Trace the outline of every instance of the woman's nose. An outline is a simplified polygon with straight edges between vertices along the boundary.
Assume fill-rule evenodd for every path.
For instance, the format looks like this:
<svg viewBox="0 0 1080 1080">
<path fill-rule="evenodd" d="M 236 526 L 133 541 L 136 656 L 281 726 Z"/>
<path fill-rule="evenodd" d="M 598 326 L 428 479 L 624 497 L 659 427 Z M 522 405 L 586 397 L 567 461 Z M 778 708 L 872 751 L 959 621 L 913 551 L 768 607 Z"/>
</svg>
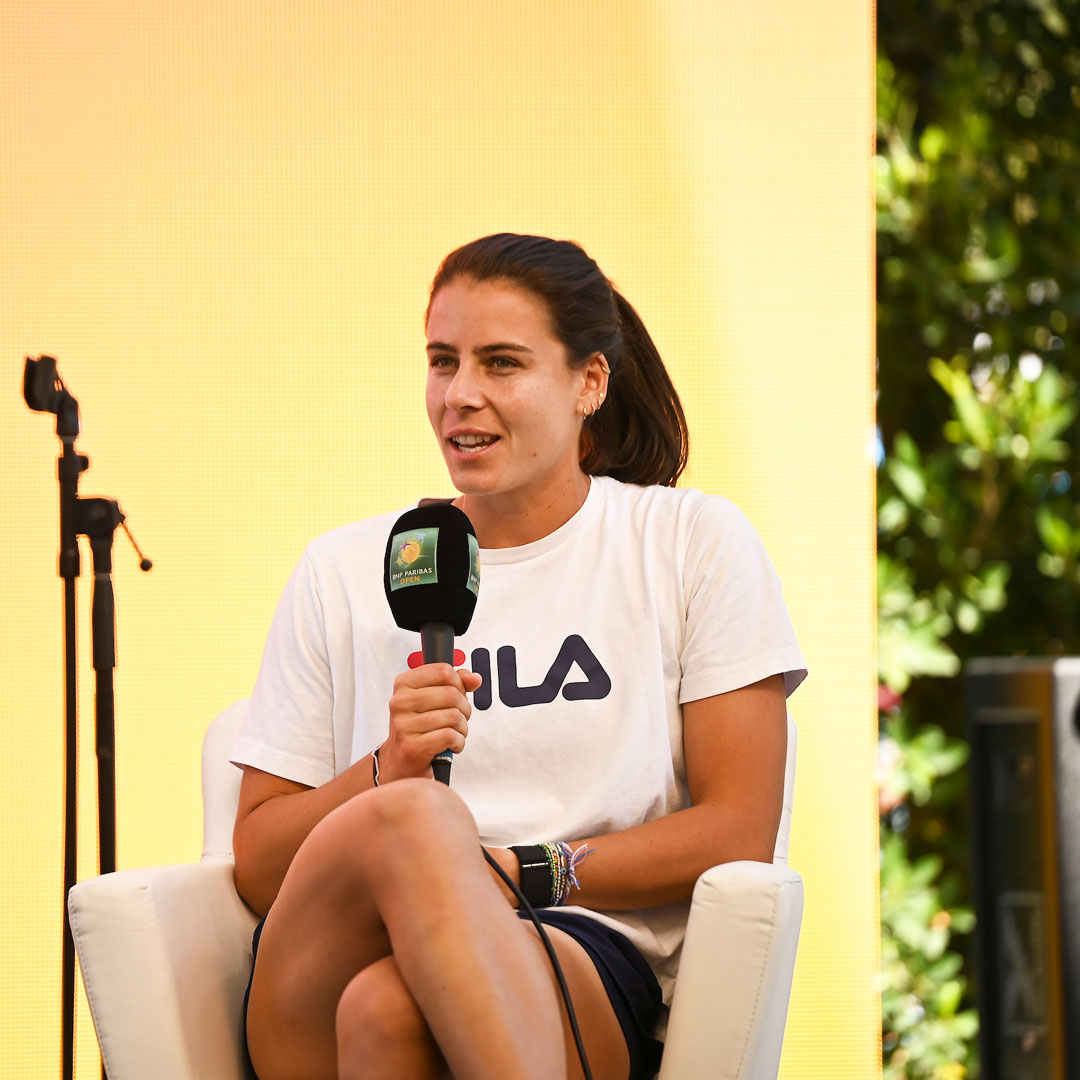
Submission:
<svg viewBox="0 0 1080 1080">
<path fill-rule="evenodd" d="M 447 407 L 456 411 L 468 408 L 477 408 L 482 402 L 482 394 L 480 390 L 478 375 L 473 366 L 467 363 L 460 363 L 447 387 L 445 400 Z"/>
</svg>

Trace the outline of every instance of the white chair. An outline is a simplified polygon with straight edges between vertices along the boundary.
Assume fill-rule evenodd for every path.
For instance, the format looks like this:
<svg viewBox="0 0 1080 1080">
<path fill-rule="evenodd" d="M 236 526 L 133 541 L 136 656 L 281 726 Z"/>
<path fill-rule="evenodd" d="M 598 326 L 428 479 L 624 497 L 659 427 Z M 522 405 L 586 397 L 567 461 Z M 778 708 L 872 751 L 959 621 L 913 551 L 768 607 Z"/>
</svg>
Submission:
<svg viewBox="0 0 1080 1080">
<path fill-rule="evenodd" d="M 243 1080 L 240 1037 L 242 1002 L 251 967 L 251 937 L 257 919 L 234 890 L 231 839 L 242 773 L 227 760 L 247 703 L 237 702 L 212 721 L 203 743 L 204 846 L 200 863 L 116 872 L 76 884 L 69 894 L 68 911 L 86 991 L 107 1075 L 113 1080 Z M 778 1070 L 803 906 L 802 878 L 786 866 L 795 769 L 796 729 L 790 717 L 784 807 L 773 863 L 739 862 L 719 865 L 705 872 L 697 882 L 670 1015 L 660 1080 L 772 1080 Z"/>
</svg>

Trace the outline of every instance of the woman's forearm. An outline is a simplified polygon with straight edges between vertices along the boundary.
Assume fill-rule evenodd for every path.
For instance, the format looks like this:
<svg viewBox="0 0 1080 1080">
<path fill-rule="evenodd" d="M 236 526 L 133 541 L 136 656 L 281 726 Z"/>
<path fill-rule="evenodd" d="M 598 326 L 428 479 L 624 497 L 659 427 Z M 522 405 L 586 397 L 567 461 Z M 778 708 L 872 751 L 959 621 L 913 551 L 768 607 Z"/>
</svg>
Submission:
<svg viewBox="0 0 1080 1080">
<path fill-rule="evenodd" d="M 683 736 L 688 788 L 693 806 L 638 826 L 585 841 L 595 849 L 577 868 L 582 889 L 573 891 L 568 902 L 599 909 L 622 909 L 665 904 L 688 899 L 700 874 L 715 864 L 743 860 L 772 862 L 782 812 L 787 751 L 787 720 L 784 676 L 777 674 L 738 689 L 685 703 L 683 710 Z M 573 837 L 556 837 L 573 843 L 576 850 L 582 841 Z"/>
<path fill-rule="evenodd" d="M 373 787 L 372 761 L 370 753 L 323 786 L 268 797 L 238 821 L 233 836 L 236 887 L 239 894 L 252 909 L 261 915 L 266 913 L 276 896 L 287 871 L 297 851 L 314 827 L 332 811 L 355 796 Z"/>
<path fill-rule="evenodd" d="M 585 840 L 569 841 L 575 852 L 583 843 L 594 850 L 579 863 L 576 872 L 582 888 L 572 890 L 567 902 L 596 909 L 619 910 L 667 904 L 689 899 L 698 876 L 713 865 L 738 860 L 772 861 L 777 827 L 752 827 L 745 816 L 726 806 L 705 805 L 691 807 L 625 830 Z"/>
</svg>

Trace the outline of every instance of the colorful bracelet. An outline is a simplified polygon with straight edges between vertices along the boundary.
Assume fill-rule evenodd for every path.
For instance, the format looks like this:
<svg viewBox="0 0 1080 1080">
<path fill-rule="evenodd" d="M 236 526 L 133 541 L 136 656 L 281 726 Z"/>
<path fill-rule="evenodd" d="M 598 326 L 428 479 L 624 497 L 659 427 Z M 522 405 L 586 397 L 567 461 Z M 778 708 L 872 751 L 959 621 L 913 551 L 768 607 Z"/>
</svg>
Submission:
<svg viewBox="0 0 1080 1080">
<path fill-rule="evenodd" d="M 519 860 L 521 892 L 532 907 L 537 908 L 566 905 L 572 889 L 581 887 L 575 870 L 581 861 L 594 850 L 583 844 L 575 851 L 565 842 L 558 841 L 526 846 L 514 846 L 510 847 Z"/>
</svg>

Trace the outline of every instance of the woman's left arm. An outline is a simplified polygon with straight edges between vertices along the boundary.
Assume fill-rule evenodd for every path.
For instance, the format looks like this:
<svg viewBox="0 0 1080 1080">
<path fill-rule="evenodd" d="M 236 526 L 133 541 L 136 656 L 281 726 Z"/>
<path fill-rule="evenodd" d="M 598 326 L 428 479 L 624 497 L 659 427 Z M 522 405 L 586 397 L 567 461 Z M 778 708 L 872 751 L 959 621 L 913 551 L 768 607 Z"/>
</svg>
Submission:
<svg viewBox="0 0 1080 1080">
<path fill-rule="evenodd" d="M 718 863 L 740 860 L 772 861 L 782 808 L 787 742 L 786 694 L 783 675 L 778 674 L 733 691 L 686 703 L 683 707 L 684 750 L 691 807 L 628 829 L 588 839 L 553 837 L 567 840 L 575 850 L 584 842 L 594 851 L 577 866 L 581 889 L 574 889 L 567 903 L 598 909 L 616 910 L 660 905 L 688 899 L 701 872 Z M 501 865 L 517 877 L 516 856 L 504 849 L 495 853 Z"/>
</svg>

